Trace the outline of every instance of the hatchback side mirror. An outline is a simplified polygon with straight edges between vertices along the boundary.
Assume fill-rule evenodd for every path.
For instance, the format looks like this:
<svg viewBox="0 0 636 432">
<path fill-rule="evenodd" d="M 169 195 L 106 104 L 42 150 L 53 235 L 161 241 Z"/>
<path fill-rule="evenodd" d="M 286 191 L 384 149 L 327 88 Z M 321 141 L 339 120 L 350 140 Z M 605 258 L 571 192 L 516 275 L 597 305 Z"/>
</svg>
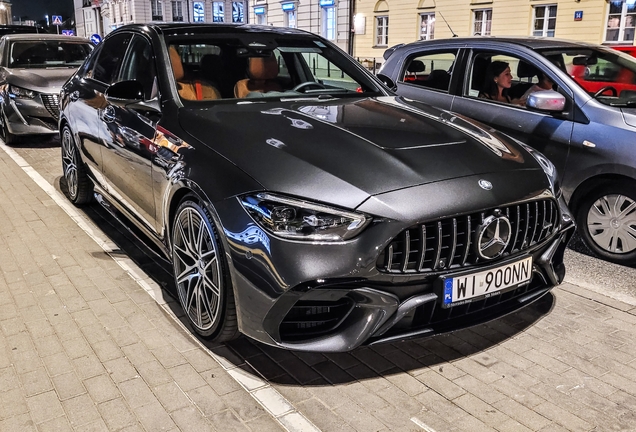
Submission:
<svg viewBox="0 0 636 432">
<path fill-rule="evenodd" d="M 561 112 L 565 109 L 566 99 L 562 94 L 552 90 L 546 90 L 544 91 L 538 91 L 530 94 L 527 99 L 526 104 L 527 107 L 542 111 L 557 112 Z"/>
<path fill-rule="evenodd" d="M 389 77 L 381 73 L 379 73 L 378 75 L 377 73 L 377 78 L 387 87 L 392 91 L 396 91 L 397 90 L 397 86 L 395 82 Z"/>
<path fill-rule="evenodd" d="M 105 92 L 105 97 L 108 103 L 117 107 L 157 112 L 160 112 L 160 107 L 156 98 L 148 101 L 144 101 L 144 90 L 142 84 L 135 80 L 128 80 L 115 83 L 109 86 Z"/>
</svg>

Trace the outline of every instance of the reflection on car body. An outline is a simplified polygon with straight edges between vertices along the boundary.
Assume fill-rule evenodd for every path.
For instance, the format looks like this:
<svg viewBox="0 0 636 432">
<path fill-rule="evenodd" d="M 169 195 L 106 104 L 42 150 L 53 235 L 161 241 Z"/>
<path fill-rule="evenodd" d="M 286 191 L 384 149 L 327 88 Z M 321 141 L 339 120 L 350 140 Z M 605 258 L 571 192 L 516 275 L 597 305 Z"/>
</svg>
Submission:
<svg viewBox="0 0 636 432">
<path fill-rule="evenodd" d="M 14 142 L 17 136 L 32 134 L 57 134 L 57 123 L 59 115 L 58 95 L 62 85 L 82 63 L 92 49 L 92 44 L 86 39 L 73 37 L 43 34 L 11 34 L 0 39 L 0 131 L 6 144 Z"/>
<path fill-rule="evenodd" d="M 483 38 L 478 37 L 416 42 L 391 48 L 385 52 L 386 61 L 379 74 L 388 84 L 395 84 L 398 94 L 467 116 L 493 127 L 531 146 L 547 156 L 556 167 L 566 200 L 575 214 L 582 238 L 594 253 L 603 258 L 622 264 L 636 264 L 636 153 L 633 148 L 636 132 L 636 59 L 607 47 L 551 38 Z M 509 64 L 513 77 L 512 84 L 505 94 L 511 102 L 520 98 L 539 83 L 539 77 L 546 76 L 552 84 L 552 89 L 531 92 L 524 106 L 478 98 L 484 85 L 487 66 L 497 61 Z"/>
<path fill-rule="evenodd" d="M 194 331 L 221 342 L 235 337 L 239 331 L 266 344 L 297 350 L 344 351 L 366 344 L 439 333 L 497 318 L 539 298 L 564 279 L 563 252 L 574 226 L 557 185 L 552 165 L 539 154 L 467 119 L 389 94 L 377 79 L 325 39 L 299 30 L 252 26 L 162 24 L 125 26 L 108 35 L 61 91 L 61 128 L 63 168 L 72 202 L 87 203 L 94 193 L 124 220 L 142 230 L 174 266 L 176 294 Z M 483 275 L 484 284 L 494 277 L 492 288 L 465 299 L 457 278 Z M 450 302 L 444 302 L 443 281 L 451 281 Z M 518 267 L 532 269 L 521 276 Z"/>
</svg>

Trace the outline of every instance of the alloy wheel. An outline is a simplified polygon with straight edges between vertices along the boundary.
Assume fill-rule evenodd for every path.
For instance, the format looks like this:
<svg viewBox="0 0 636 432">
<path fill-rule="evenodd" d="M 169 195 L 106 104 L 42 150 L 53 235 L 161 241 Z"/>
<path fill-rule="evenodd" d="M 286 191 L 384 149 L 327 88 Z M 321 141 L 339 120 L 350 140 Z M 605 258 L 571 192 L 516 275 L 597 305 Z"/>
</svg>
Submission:
<svg viewBox="0 0 636 432">
<path fill-rule="evenodd" d="M 202 334 L 213 330 L 218 324 L 222 304 L 221 291 L 222 282 L 217 247 L 209 225 L 196 208 L 187 205 L 181 211 L 175 220 L 173 235 L 173 260 L 178 294 L 183 308 L 193 324 Z"/>
<path fill-rule="evenodd" d="M 601 197 L 593 203 L 588 212 L 587 219 L 587 226 L 589 234 L 595 243 L 601 248 L 609 252 L 622 254 L 631 252 L 636 250 L 636 201 L 624 195 L 616 194 L 609 194 Z"/>
<path fill-rule="evenodd" d="M 69 195 L 74 200 L 78 194 L 78 180 L 77 153 L 73 138 L 69 129 L 65 128 L 63 132 L 61 147 L 62 147 L 62 157 L 63 171 L 67 184 Z"/>
</svg>

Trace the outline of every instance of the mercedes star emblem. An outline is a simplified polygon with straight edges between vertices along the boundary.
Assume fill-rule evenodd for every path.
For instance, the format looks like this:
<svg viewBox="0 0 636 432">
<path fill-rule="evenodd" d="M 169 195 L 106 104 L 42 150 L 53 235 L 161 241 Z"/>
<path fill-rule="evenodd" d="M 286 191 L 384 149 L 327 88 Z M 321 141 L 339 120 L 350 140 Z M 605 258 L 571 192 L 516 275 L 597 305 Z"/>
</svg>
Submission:
<svg viewBox="0 0 636 432">
<path fill-rule="evenodd" d="M 485 190 L 491 190 L 492 188 L 492 183 L 486 180 L 482 179 L 480 179 L 478 183 L 481 188 Z"/>
<path fill-rule="evenodd" d="M 485 218 L 484 222 L 477 230 L 477 238 L 475 243 L 478 255 L 484 259 L 493 259 L 501 256 L 510 242 L 511 232 L 511 226 L 509 220 L 504 216 L 497 215 L 497 216 L 492 215 Z"/>
</svg>

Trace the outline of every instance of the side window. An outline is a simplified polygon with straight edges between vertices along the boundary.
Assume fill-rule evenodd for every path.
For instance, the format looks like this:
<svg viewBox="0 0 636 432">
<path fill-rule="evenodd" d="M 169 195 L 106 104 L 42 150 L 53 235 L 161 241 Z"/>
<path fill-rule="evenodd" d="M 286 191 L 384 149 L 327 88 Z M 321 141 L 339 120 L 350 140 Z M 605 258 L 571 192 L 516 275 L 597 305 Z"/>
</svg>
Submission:
<svg viewBox="0 0 636 432">
<path fill-rule="evenodd" d="M 429 53 L 416 55 L 410 58 L 407 62 L 403 73 L 399 81 L 405 83 L 448 92 L 452 70 L 457 54 L 457 50 L 446 50 Z"/>
<path fill-rule="evenodd" d="M 110 84 L 116 79 L 122 60 L 130 41 L 132 35 L 128 33 L 121 33 L 105 40 L 102 43 L 101 51 L 93 67 L 91 76 L 92 78 L 105 84 Z"/>
<path fill-rule="evenodd" d="M 491 52 L 475 53 L 471 62 L 469 79 L 464 94 L 469 97 L 482 98 L 517 105 L 524 106 L 528 95 L 536 91 L 555 89 L 557 88 L 549 74 L 529 61 L 505 54 Z"/>
<path fill-rule="evenodd" d="M 155 83 L 156 73 L 155 62 L 151 45 L 149 41 L 144 37 L 136 34 L 130 44 L 130 47 L 122 64 L 119 80 L 123 81 L 128 80 L 135 80 L 139 82 L 143 85 L 144 92 L 144 96 L 146 100 L 152 99 L 156 94 L 156 89 L 152 89 Z"/>
</svg>

